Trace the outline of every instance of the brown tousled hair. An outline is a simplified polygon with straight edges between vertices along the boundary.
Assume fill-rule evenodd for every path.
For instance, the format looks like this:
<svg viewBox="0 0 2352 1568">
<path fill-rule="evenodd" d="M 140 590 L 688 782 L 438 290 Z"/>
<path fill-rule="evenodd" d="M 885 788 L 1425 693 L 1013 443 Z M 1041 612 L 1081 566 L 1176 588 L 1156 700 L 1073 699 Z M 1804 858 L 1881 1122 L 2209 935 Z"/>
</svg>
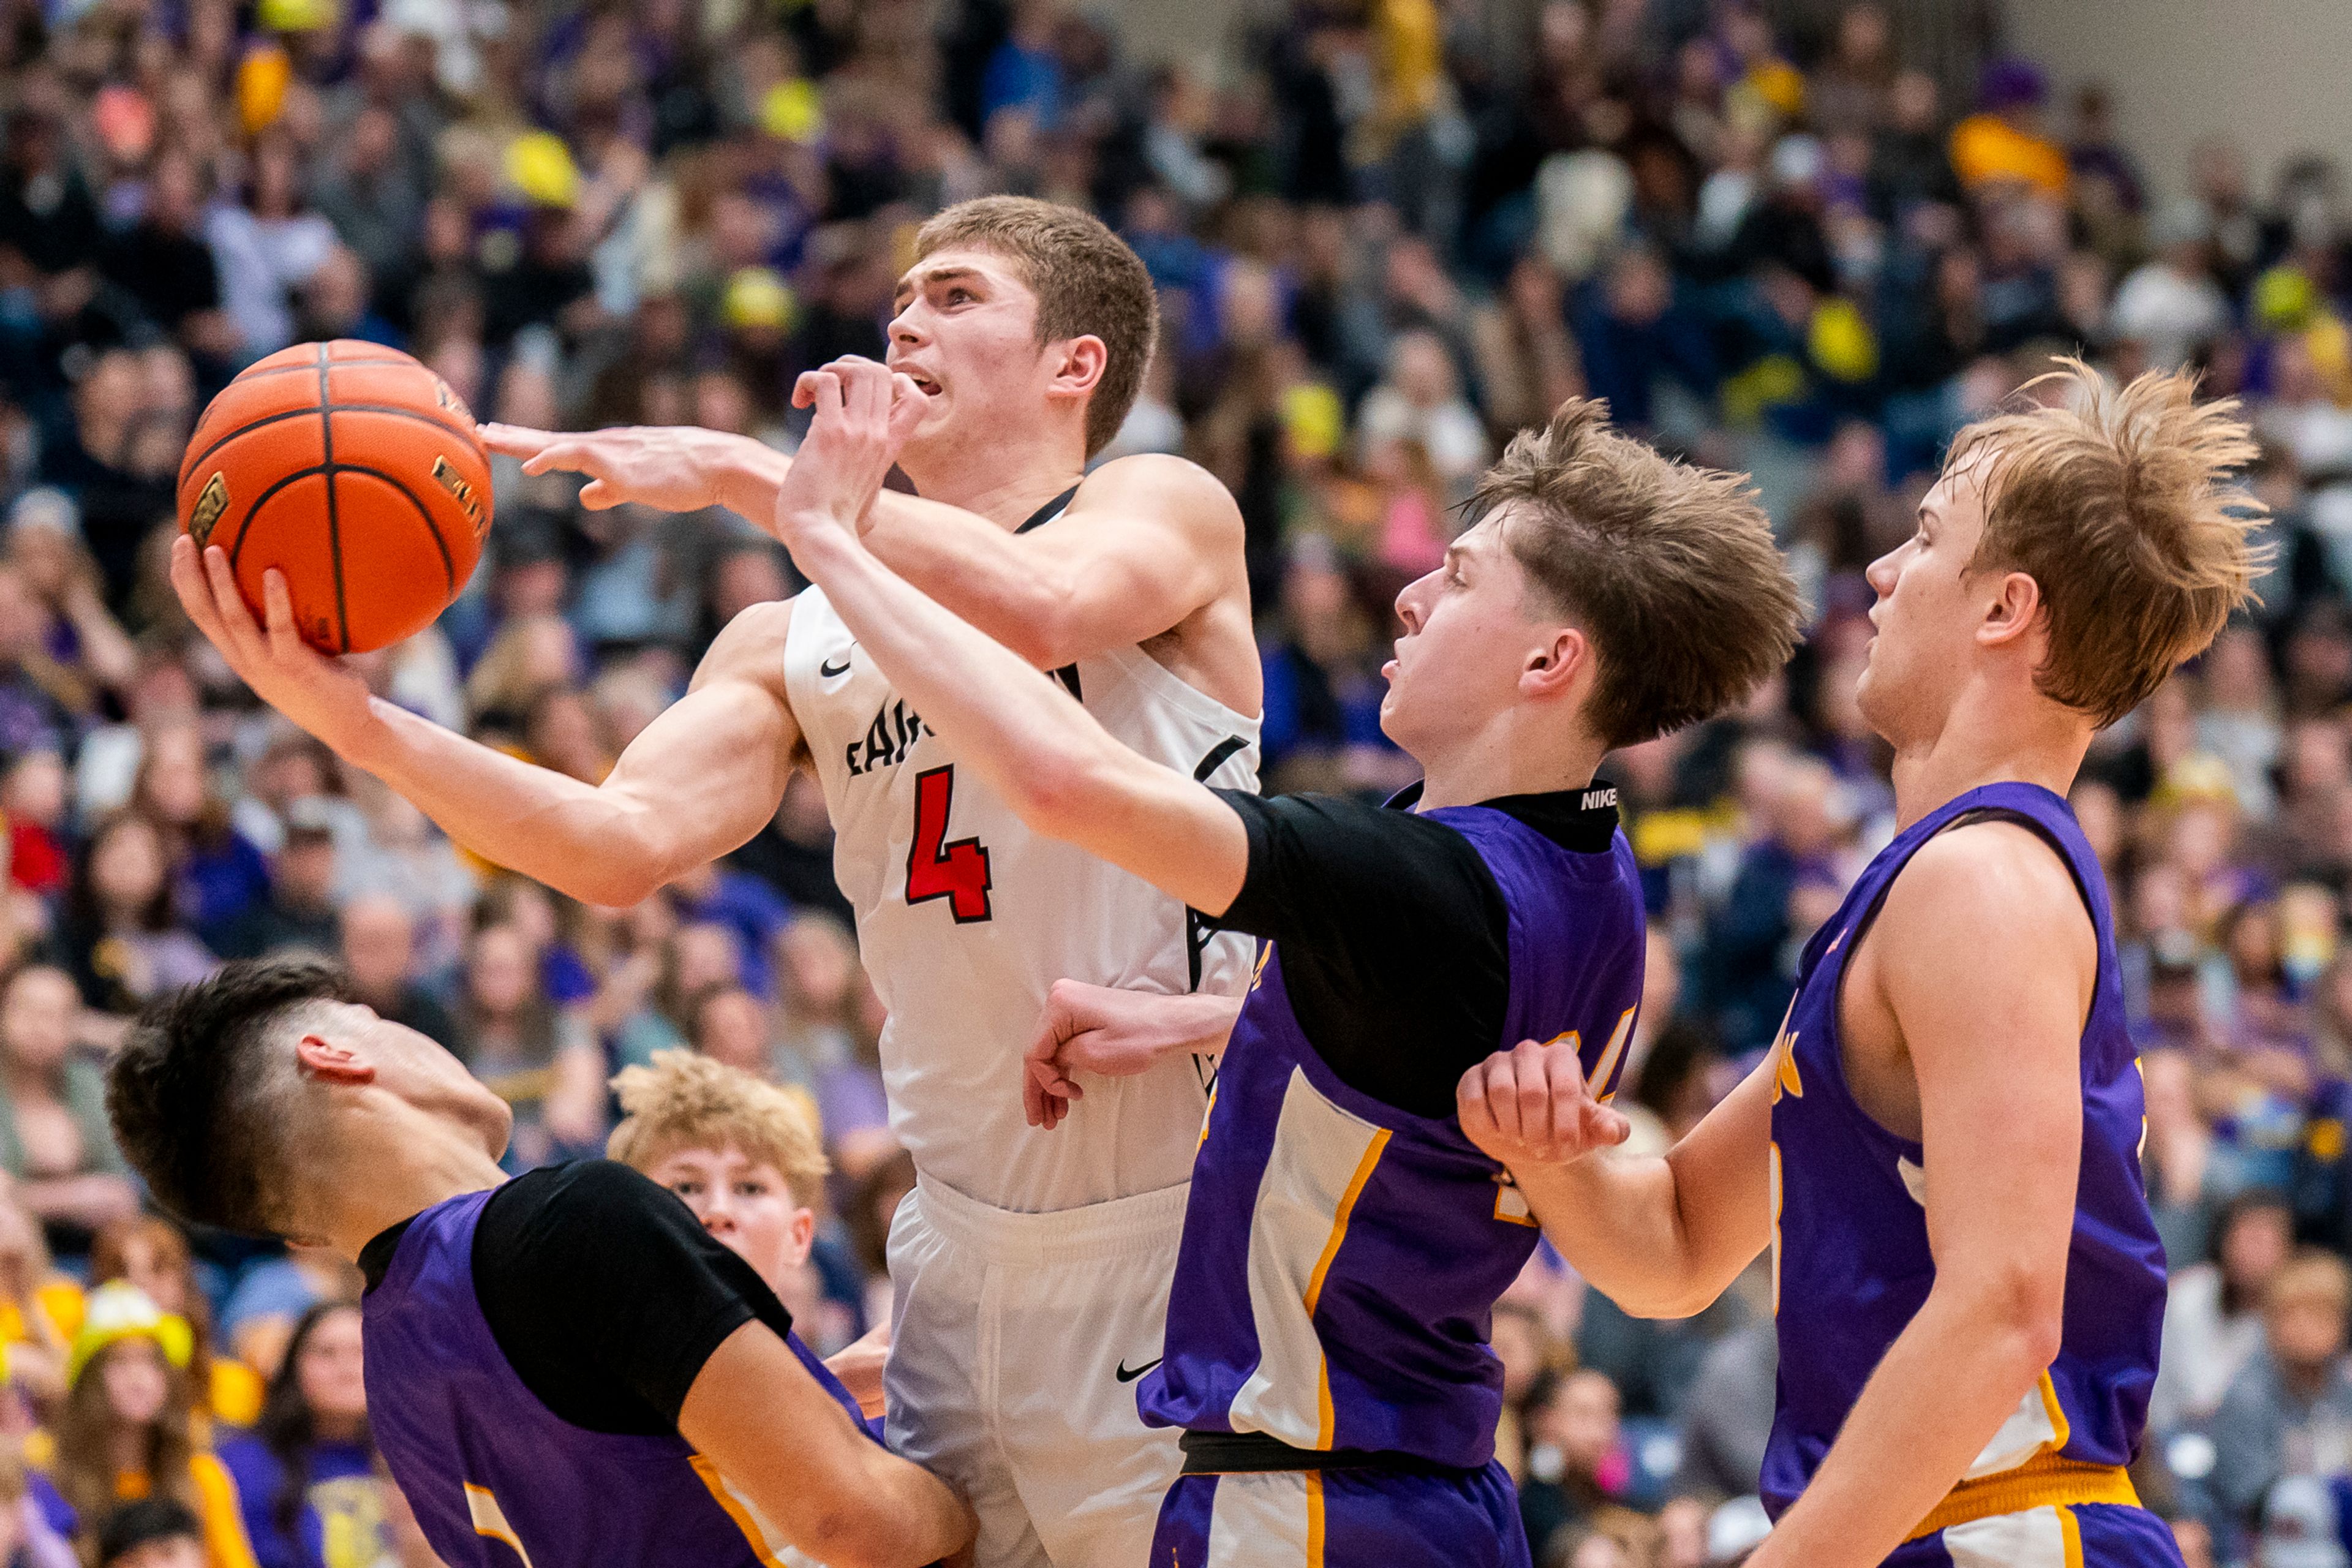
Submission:
<svg viewBox="0 0 2352 1568">
<path fill-rule="evenodd" d="M 1522 431 L 1482 479 L 1466 506 L 1473 519 L 1499 518 L 1511 553 L 1551 607 L 1577 621 L 1594 645 L 1599 674 L 1585 720 L 1596 736 L 1612 748 L 1646 741 L 1722 711 L 1748 696 L 1787 660 L 1798 637 L 1801 599 L 1744 477 L 1685 465 L 1609 427 L 1605 401 L 1578 398 L 1562 403 L 1544 429 Z"/>
<path fill-rule="evenodd" d="M 1974 478 L 1984 498 L 1986 524 L 1969 569 L 2025 572 L 2037 583 L 2047 619 L 2050 650 L 2034 680 L 2041 693 L 2107 726 L 2138 706 L 2185 660 L 2206 648 L 2234 611 L 2252 600 L 2252 583 L 2272 552 L 2249 541 L 2267 509 L 2226 481 L 2260 452 L 2232 398 L 2197 404 L 2193 374 L 2149 371 L 2117 391 L 2084 363 L 2070 358 L 2024 388 L 2052 387 L 2062 395 L 2046 405 L 1996 415 L 1967 426 L 1953 440 L 1945 474 L 1983 460 Z"/>
<path fill-rule="evenodd" d="M 1086 417 L 1087 456 L 1091 458 L 1114 437 L 1139 393 L 1158 332 L 1157 300 L 1150 275 L 1137 253 L 1100 221 L 1079 209 L 1035 198 L 995 195 L 948 206 L 921 226 L 915 237 L 914 257 L 919 261 L 941 249 L 965 246 L 994 252 L 1013 261 L 1036 299 L 1038 344 L 1090 334 L 1101 340 L 1107 350 L 1106 366 L 1090 399 Z"/>
</svg>

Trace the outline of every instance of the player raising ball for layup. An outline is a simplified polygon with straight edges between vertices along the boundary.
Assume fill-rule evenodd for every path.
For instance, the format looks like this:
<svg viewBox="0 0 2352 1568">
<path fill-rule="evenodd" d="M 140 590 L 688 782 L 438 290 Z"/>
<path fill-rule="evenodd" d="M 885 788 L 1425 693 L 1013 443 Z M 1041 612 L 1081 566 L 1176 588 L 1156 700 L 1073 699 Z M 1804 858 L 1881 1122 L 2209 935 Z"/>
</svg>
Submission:
<svg viewBox="0 0 2352 1568">
<path fill-rule="evenodd" d="M 1207 1076 L 1185 1058 L 1094 1087 L 1067 1125 L 1049 1134 L 1024 1121 L 1022 1062 L 1053 984 L 1064 978 L 1168 993 L 1239 993 L 1247 981 L 1247 942 L 1196 936 L 1179 899 L 1031 828 L 943 748 L 919 700 L 882 672 L 822 592 L 746 610 L 719 634 L 683 698 L 646 730 L 598 786 L 525 763 L 373 699 L 356 678 L 302 646 L 281 615 L 257 626 L 219 552 L 180 543 L 172 570 L 183 603 L 256 692 L 354 764 L 384 779 L 471 850 L 584 900 L 623 906 L 749 839 L 772 819 L 795 765 L 815 773 L 836 827 L 835 874 L 856 911 L 862 954 L 890 1016 L 880 1047 L 894 1132 L 915 1157 L 920 1186 L 899 1208 L 888 1247 L 897 1306 L 887 1405 L 891 1445 L 954 1483 L 979 1513 L 982 1563 L 1139 1563 L 1179 1454 L 1171 1436 L 1145 1429 L 1118 1370 L 1157 1355 Z M 922 227 L 889 330 L 889 359 L 922 399 L 900 463 L 923 496 L 883 495 L 862 521 L 871 547 L 996 642 L 1022 686 L 1051 680 L 1128 745 L 1185 775 L 1254 789 L 1260 684 L 1236 506 L 1213 478 L 1179 459 L 1139 455 L 1085 469 L 1133 404 L 1155 336 L 1155 296 L 1139 258 L 1093 217 L 1041 201 L 992 197 L 950 208 Z M 789 461 L 751 441 L 698 430 L 627 429 L 572 437 L 488 426 L 493 447 L 592 476 L 584 503 L 731 508 L 769 527 Z"/>
<path fill-rule="evenodd" d="M 1528 1559 L 1514 1489 L 1493 1454 L 1503 1375 L 1486 1341 L 1491 1309 L 1537 1245 L 1528 1211 L 1452 1119 L 1458 1079 L 1501 1047 L 1529 1036 L 1555 1041 L 1552 1069 L 1605 1097 L 1621 1068 L 1641 989 L 1644 927 L 1638 871 L 1596 767 L 1605 752 L 1721 711 L 1779 668 L 1792 645 L 1799 599 L 1754 501 L 1731 477 L 1683 467 L 1609 429 L 1601 405 L 1575 401 L 1514 443 L 1477 491 L 1475 521 L 1397 602 L 1402 623 L 1381 725 L 1424 768 L 1424 784 L 1385 809 L 1348 799 L 1223 792 L 1119 743 L 1064 691 L 923 593 L 860 541 L 856 525 L 922 409 L 920 390 L 869 364 L 815 374 L 816 421 L 779 501 L 779 528 L 867 652 L 938 728 L 952 757 L 1031 825 L 1129 868 L 1223 925 L 1269 939 L 1223 1062 L 1194 1172 L 1161 1363 L 1136 1384 L 1147 1419 L 1184 1432 L 1185 1472 L 1162 1503 L 1149 1568 L 1381 1564 L 1382 1568 L 1517 1568 Z M 1545 1132 L 1577 1144 L 1624 1136 L 1621 1115 L 1589 1106 L 1579 1124 Z"/>
<path fill-rule="evenodd" d="M 2165 1260 L 2142 1184 L 2143 1102 L 2102 868 L 2065 801 L 2095 731 L 2131 711 L 2216 636 L 2252 580 L 2252 511 L 2223 482 L 2255 449 L 2230 404 L 2195 405 L 2187 376 L 2147 374 L 2117 393 L 2076 363 L 2041 388 L 2059 400 L 1963 430 L 1908 542 L 1870 567 L 1875 632 L 1857 695 L 1864 714 L 1893 747 L 1898 831 L 1801 955 L 1798 992 L 1770 1057 L 1664 1157 L 1568 1159 L 1542 1147 L 1555 1121 L 1590 1114 L 1586 1097 L 1527 1047 L 1476 1071 L 1462 1086 L 1463 1125 L 1507 1163 L 1548 1232 L 1592 1284 L 1634 1313 L 1678 1317 L 1707 1304 L 1768 1245 L 1773 1251 L 1779 1341 L 1778 1408 L 1761 1481 L 1778 1526 L 1750 1561 L 1760 1568 L 2158 1568 L 2181 1562 L 2165 1522 L 2139 1506 L 2126 1468 L 2142 1441 L 2166 1302 Z"/>
</svg>

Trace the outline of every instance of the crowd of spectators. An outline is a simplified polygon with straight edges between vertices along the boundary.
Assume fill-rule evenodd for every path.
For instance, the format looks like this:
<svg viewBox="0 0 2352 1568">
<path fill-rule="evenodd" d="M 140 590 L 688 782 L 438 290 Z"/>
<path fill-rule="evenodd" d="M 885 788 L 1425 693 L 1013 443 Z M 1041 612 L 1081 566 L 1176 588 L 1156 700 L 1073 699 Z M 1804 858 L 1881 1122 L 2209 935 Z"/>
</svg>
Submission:
<svg viewBox="0 0 2352 1568">
<path fill-rule="evenodd" d="M 308 949 L 341 956 L 366 1001 L 446 1042 L 518 1108 L 517 1165 L 601 1151 L 616 1112 L 608 1077 L 681 1045 L 803 1090 L 830 1159 L 799 1323 L 831 1351 L 887 1310 L 879 1237 L 912 1170 L 887 1133 L 874 1047 L 878 1016 L 833 878 L 823 802 L 803 779 L 754 841 L 629 910 L 578 906 L 468 857 L 401 800 L 259 709 L 184 622 L 162 576 L 175 471 L 195 411 L 239 366 L 297 340 L 357 336 L 418 354 L 483 417 L 550 427 L 689 422 L 793 446 L 792 376 L 844 352 L 876 353 L 912 226 L 962 196 L 1015 190 L 1090 206 L 1136 246 L 1162 291 L 1165 330 L 1143 396 L 1110 450 L 1188 454 L 1240 499 L 1266 667 L 1266 786 L 1385 793 L 1411 776 L 1376 721 L 1393 590 L 1437 561 L 1468 485 L 1509 434 L 1583 391 L 1669 449 L 1753 474 L 1814 606 L 1807 646 L 1741 715 L 1612 758 L 1653 905 L 1651 973 L 1626 1095 L 1654 1146 L 1691 1127 L 1772 1037 L 1801 944 L 1891 826 L 1885 758 L 1853 704 L 1873 557 L 1899 541 L 1948 437 L 2067 352 L 2116 374 L 2190 363 L 2251 409 L 2276 555 L 2258 608 L 2096 748 L 2074 804 L 2109 872 L 2147 1092 L 2147 1176 L 2176 1273 L 2141 1492 L 2175 1521 L 2191 1563 L 2343 1563 L 2352 1523 L 2352 228 L 2338 164 L 2316 155 L 2259 173 L 2217 139 L 2171 190 L 2142 174 L 2095 87 L 2061 101 L 2030 61 L 1916 58 L 1880 4 L 1768 9 L 1739 0 L 1255 0 L 1213 58 L 1133 58 L 1113 5 L 1029 0 L 0 0 L 0 1342 L 5 1342 L 0 1550 L 11 1563 L 350 1568 L 429 1561 L 368 1449 L 352 1269 L 325 1254 L 182 1233 L 148 1214 L 106 1131 L 101 1063 L 141 1002 L 228 957 Z M 436 628 L 356 666 L 399 703 L 589 781 L 673 698 L 717 626 L 796 584 L 789 560 L 743 519 L 581 510 L 571 481 L 499 460 L 488 557 Z M 1764 1528 L 1753 1497 L 1774 1386 L 1769 1290 L 1752 1278 L 1688 1322 L 1635 1321 L 1541 1261 L 1495 1318 L 1510 1399 L 1502 1436 L 1540 1563 L 1570 1568 L 1682 1568 L 1737 1559 Z"/>
</svg>

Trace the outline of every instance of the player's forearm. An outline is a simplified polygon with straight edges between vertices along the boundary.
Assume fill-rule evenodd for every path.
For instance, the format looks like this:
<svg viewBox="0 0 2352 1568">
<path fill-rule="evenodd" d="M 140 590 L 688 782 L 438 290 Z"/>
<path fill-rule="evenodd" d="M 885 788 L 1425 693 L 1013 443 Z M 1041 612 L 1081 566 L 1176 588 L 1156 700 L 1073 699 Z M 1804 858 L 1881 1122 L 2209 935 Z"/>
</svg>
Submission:
<svg viewBox="0 0 2352 1568">
<path fill-rule="evenodd" d="M 858 1494 L 866 1506 L 845 1540 L 833 1550 L 816 1553 L 834 1568 L 865 1564 L 874 1568 L 910 1568 L 945 1559 L 971 1542 L 977 1523 L 969 1508 L 937 1477 L 876 1445 L 869 1445 L 867 1485 Z"/>
<path fill-rule="evenodd" d="M 1706 1249 L 1693 1232 L 1674 1165 L 1666 1157 L 1620 1153 L 1604 1148 L 1566 1164 L 1534 1164 L 1511 1169 L 1513 1178 L 1548 1237 L 1585 1280 L 1630 1315 L 1647 1318 L 1685 1318 L 1711 1304 L 1748 1259 L 1742 1258 L 1725 1274 L 1721 1266 L 1706 1267 Z"/>
<path fill-rule="evenodd" d="M 1198 993 L 1167 998 L 1167 1037 L 1155 1044 L 1158 1058 L 1185 1055 L 1219 1058 L 1225 1048 L 1243 1005 L 1243 997 Z"/>
<path fill-rule="evenodd" d="M 1073 643 L 1066 611 L 1076 594 L 1063 565 L 1016 535 L 966 510 L 884 490 L 877 498 L 864 529 L 864 542 L 883 563 L 959 616 L 1037 668 L 1052 668 L 1100 650 Z"/>
<path fill-rule="evenodd" d="M 330 741 L 345 760 L 376 776 L 419 808 L 456 842 L 487 860 L 532 878 L 582 900 L 613 907 L 635 903 L 667 874 L 645 831 L 646 815 L 624 797 L 478 743 L 379 699 L 371 700 L 369 723 L 355 736 Z"/>
<path fill-rule="evenodd" d="M 874 1441 L 803 1368 L 779 1335 L 753 1321 L 741 1325 L 714 1351 L 690 1387 L 677 1416 L 678 1432 L 753 1506 L 765 1532 L 835 1568 L 913 1568 L 949 1555 L 971 1539 L 971 1514 L 941 1481 Z"/>
<path fill-rule="evenodd" d="M 1185 796 L 1184 787 L 1223 809 L 1199 784 L 1139 756 L 1114 739 L 1056 682 L 893 573 L 860 542 L 836 529 L 814 534 L 803 565 L 892 683 L 955 753 L 1034 830 L 1076 844 L 1206 911 L 1222 912 L 1239 889 L 1241 866 L 1195 851 L 1196 803 Z M 1233 837 L 1246 858 L 1236 820 Z"/>
<path fill-rule="evenodd" d="M 1058 634 L 1068 590 L 1051 563 L 1024 546 L 1016 535 L 964 509 L 895 491 L 879 491 L 861 526 L 866 544 L 885 564 L 959 617 L 1039 668 L 1051 668 L 1078 657 Z M 773 527 L 777 497 L 793 459 L 747 437 L 723 437 L 717 488 L 722 504 L 767 530 Z"/>
<path fill-rule="evenodd" d="M 1752 1560 L 1753 1568 L 1866 1568 L 1884 1560 L 1939 1503 L 2017 1408 L 2055 1354 L 2059 1307 L 2023 1292 L 1940 1280 L 1874 1371 L 1810 1485 Z"/>
<path fill-rule="evenodd" d="M 792 463 L 789 458 L 752 437 L 697 431 L 711 438 L 710 466 L 715 474 L 714 486 L 719 503 L 764 531 L 773 531 L 777 495 Z"/>
<path fill-rule="evenodd" d="M 1117 745 L 1065 691 L 1011 652 L 898 574 L 862 544 L 834 531 L 813 540 L 803 569 L 825 590 L 833 605 L 866 649 L 930 728 L 948 739 L 962 763 L 978 773 L 1026 819 L 1036 809 L 1050 776 L 1086 767 L 1105 747 Z"/>
</svg>

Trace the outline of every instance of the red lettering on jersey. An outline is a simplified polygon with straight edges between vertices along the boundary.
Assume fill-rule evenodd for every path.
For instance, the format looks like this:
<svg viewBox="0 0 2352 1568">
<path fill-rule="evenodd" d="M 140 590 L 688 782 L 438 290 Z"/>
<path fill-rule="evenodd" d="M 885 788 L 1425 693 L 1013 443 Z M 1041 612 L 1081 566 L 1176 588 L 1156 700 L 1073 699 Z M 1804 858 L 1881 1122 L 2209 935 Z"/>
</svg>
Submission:
<svg viewBox="0 0 2352 1568">
<path fill-rule="evenodd" d="M 971 837 L 943 844 L 951 808 L 954 768 L 951 764 L 922 772 L 916 778 L 916 822 L 909 853 L 906 899 L 909 905 L 946 897 L 956 923 L 971 923 L 992 919 L 990 852 Z"/>
</svg>

